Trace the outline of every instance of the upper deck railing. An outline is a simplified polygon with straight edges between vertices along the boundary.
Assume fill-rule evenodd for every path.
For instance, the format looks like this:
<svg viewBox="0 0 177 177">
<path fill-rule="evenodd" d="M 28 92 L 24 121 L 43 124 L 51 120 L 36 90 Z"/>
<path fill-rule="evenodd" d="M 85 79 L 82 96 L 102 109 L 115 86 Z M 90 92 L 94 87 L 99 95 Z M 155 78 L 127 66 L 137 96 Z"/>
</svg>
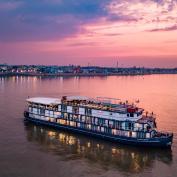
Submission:
<svg viewBox="0 0 177 177">
<path fill-rule="evenodd" d="M 72 96 L 68 97 L 64 96 L 65 97 L 62 97 L 61 101 L 58 101 L 58 99 L 51 98 L 53 99 L 47 98 L 32 98 L 27 100 L 28 102 L 28 104 L 32 104 L 34 108 L 35 107 L 43 107 L 44 109 L 48 109 L 52 110 L 53 109 L 57 110 L 58 106 L 58 105 L 62 104 L 63 105 L 77 107 L 81 107 L 89 109 L 94 109 L 104 111 L 116 112 L 121 113 L 137 113 L 142 114 L 143 110 L 144 109 L 139 108 L 134 104 L 129 104 L 128 101 L 124 102 L 121 102 L 120 99 L 115 98 L 103 97 L 97 97 L 96 99 L 92 98 L 77 96 Z M 108 100 L 110 101 L 105 101 Z M 57 103 L 56 101 L 57 99 Z"/>
<path fill-rule="evenodd" d="M 132 113 L 137 112 L 141 112 L 144 110 L 140 108 L 138 108 L 134 105 L 133 105 L 126 103 L 122 103 L 120 100 L 121 99 L 113 99 L 120 102 L 118 103 L 113 103 L 104 101 L 106 100 L 101 100 L 101 101 L 97 99 L 80 100 L 70 100 L 64 99 L 63 101 L 62 99 L 62 104 L 64 104 L 68 106 L 72 106 L 83 107 L 92 109 L 96 109 L 101 110 L 115 112 L 122 112 L 126 113 L 127 112 L 132 111 Z M 111 99 L 113 98 L 102 97 L 98 97 L 102 99 L 108 98 L 106 99 Z"/>
</svg>

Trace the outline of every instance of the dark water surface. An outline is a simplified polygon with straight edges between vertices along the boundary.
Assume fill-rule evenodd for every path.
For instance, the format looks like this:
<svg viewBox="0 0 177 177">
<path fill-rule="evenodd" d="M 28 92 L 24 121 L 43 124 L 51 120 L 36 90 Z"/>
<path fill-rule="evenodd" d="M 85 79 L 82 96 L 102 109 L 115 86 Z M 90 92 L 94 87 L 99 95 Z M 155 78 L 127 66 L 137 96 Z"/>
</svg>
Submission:
<svg viewBox="0 0 177 177">
<path fill-rule="evenodd" d="M 112 76 L 108 77 L 93 77 L 49 78 L 25 77 L 18 77 L 0 78 L 0 177 L 42 177 L 95 176 L 115 176 L 172 177 L 177 177 L 177 75 L 152 75 L 150 76 L 126 76 L 116 77 Z M 25 106 L 25 99 L 29 96 L 36 96 L 59 97 L 63 95 L 81 95 L 95 97 L 100 96 L 120 98 L 132 102 L 139 98 L 140 101 L 139 106 L 157 114 L 157 124 L 159 129 L 174 132 L 174 142 L 171 150 L 154 149 L 126 146 L 103 141 L 89 137 L 62 131 L 55 130 L 40 126 L 36 126 L 32 124 L 24 124 L 23 119 L 23 113 Z"/>
</svg>

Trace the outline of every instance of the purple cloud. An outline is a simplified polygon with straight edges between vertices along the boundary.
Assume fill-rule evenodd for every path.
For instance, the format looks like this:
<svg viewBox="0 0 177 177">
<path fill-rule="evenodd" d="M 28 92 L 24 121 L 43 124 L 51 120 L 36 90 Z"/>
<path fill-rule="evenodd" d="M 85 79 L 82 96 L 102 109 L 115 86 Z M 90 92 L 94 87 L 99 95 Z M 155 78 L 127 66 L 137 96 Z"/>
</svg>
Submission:
<svg viewBox="0 0 177 177">
<path fill-rule="evenodd" d="M 0 2 L 0 22 L 1 26 L 0 31 L 0 41 L 14 41 L 20 40 L 18 41 L 41 40 L 50 40 L 59 39 L 79 33 L 84 31 L 82 28 L 83 25 L 94 21 L 107 14 L 104 7 L 108 0 L 101 0 L 103 1 L 97 0 L 92 1 L 78 0 L 79 1 L 71 0 L 53 0 L 49 1 L 49 0 L 38 1 L 34 0 L 28 1 L 29 0 L 24 0 L 22 5 L 20 6 L 21 1 L 12 2 L 11 0 L 3 0 L 3 2 Z M 8 9 L 10 11 L 4 11 L 4 9 Z"/>
<path fill-rule="evenodd" d="M 132 11 L 128 8 L 130 4 L 131 5 L 138 3 L 145 5 L 149 3 L 155 3 L 159 6 L 167 6 L 167 9 L 162 8 L 164 13 L 168 16 L 168 12 L 176 8 L 177 0 L 166 1 L 164 0 L 134 0 L 130 1 L 126 0 L 64 0 L 43 0 L 39 1 L 35 0 L 0 0 L 0 41 L 18 41 L 51 40 L 57 40 L 61 39 L 81 33 L 85 33 L 84 26 L 91 23 L 95 23 L 100 20 L 104 18 L 106 22 L 110 22 L 112 23 L 116 22 L 137 23 L 145 19 L 143 12 L 141 14 L 141 9 L 135 9 Z M 118 5 L 119 8 L 116 10 L 116 14 L 114 13 L 108 8 L 111 3 L 114 8 Z M 158 23 L 164 21 L 168 18 L 166 16 L 165 19 L 158 18 Z M 172 16 L 171 15 L 171 19 L 167 19 L 173 21 L 177 18 Z M 175 30 L 175 27 L 173 27 L 165 30 Z M 138 11 L 141 15 L 136 15 Z M 150 22 L 154 22 L 156 18 Z"/>
<path fill-rule="evenodd" d="M 19 1 L 14 2 L 10 1 L 9 2 L 7 1 L 4 1 L 0 2 L 0 11 L 7 11 L 16 9 L 20 7 L 23 3 Z"/>
<path fill-rule="evenodd" d="M 177 30 L 177 25 L 173 25 L 173 26 L 163 28 L 159 28 L 148 30 L 148 32 L 156 32 L 163 31 L 161 32 L 166 31 L 172 31 Z"/>
</svg>

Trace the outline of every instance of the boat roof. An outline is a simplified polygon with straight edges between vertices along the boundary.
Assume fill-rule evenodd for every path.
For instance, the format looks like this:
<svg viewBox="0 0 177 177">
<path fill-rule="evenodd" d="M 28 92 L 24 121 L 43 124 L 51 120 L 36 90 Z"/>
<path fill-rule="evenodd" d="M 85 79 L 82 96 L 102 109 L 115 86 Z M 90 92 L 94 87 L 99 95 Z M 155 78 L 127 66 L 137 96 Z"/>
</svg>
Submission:
<svg viewBox="0 0 177 177">
<path fill-rule="evenodd" d="M 41 97 L 32 97 L 34 98 L 29 98 L 28 97 L 27 102 L 40 104 L 47 105 L 56 105 L 61 103 L 61 99 L 57 98 L 53 98 Z"/>
</svg>

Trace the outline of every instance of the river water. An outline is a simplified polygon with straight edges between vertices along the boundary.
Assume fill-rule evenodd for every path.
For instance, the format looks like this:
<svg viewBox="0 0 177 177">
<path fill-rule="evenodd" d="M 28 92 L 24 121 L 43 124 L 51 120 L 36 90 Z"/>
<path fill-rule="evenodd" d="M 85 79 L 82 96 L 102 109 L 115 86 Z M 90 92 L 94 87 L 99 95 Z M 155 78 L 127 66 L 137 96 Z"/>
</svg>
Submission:
<svg viewBox="0 0 177 177">
<path fill-rule="evenodd" d="M 0 177 L 46 177 L 91 176 L 111 177 L 120 176 L 167 177 L 173 177 L 177 176 L 177 75 L 149 75 L 147 76 L 120 76 L 98 77 L 68 77 L 48 78 L 26 77 L 10 77 L 0 78 Z M 23 113 L 25 106 L 25 99 L 29 96 L 59 97 L 64 95 L 82 95 L 92 97 L 98 97 L 96 96 L 119 98 L 124 101 L 127 100 L 131 103 L 138 99 L 140 102 L 138 106 L 156 114 L 157 125 L 160 130 L 169 131 L 174 133 L 174 141 L 171 149 L 160 149 L 133 147 L 108 142 L 85 136 L 35 125 L 31 124 L 25 124 L 23 120 Z"/>
</svg>

